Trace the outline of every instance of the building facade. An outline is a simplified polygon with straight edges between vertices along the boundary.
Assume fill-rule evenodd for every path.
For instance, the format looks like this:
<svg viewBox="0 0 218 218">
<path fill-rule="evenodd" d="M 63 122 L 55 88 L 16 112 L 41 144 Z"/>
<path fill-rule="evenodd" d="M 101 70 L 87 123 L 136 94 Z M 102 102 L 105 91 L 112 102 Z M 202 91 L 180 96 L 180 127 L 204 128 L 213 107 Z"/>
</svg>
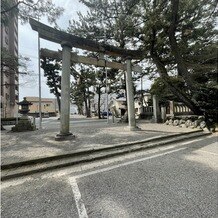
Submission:
<svg viewBox="0 0 218 218">
<path fill-rule="evenodd" d="M 45 114 L 51 117 L 52 116 L 57 116 L 58 112 L 58 107 L 57 100 L 54 98 L 41 98 L 41 108 L 42 116 L 46 115 Z M 29 108 L 30 110 L 28 114 L 31 116 L 38 117 L 39 115 L 39 97 L 26 97 L 26 100 L 32 103 Z"/>
<path fill-rule="evenodd" d="M 15 117 L 17 113 L 18 108 L 17 103 L 19 99 L 19 89 L 18 84 L 19 80 L 18 71 L 18 67 L 12 67 L 7 65 L 9 64 L 2 64 L 1 62 L 1 117 Z M 1 23 L 1 53 L 6 51 L 9 55 L 15 59 L 18 59 L 18 18 L 17 16 L 13 16 L 9 18 L 7 23 Z M 15 3 L 18 1 L 14 1 Z"/>
</svg>

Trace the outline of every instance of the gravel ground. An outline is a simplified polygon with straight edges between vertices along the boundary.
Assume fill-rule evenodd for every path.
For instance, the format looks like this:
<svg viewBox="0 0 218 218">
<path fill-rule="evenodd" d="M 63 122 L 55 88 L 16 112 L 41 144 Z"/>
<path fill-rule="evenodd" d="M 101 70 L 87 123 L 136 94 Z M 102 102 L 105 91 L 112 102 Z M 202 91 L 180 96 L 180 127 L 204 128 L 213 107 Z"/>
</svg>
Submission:
<svg viewBox="0 0 218 218">
<path fill-rule="evenodd" d="M 71 121 L 71 132 L 76 136 L 74 140 L 61 142 L 59 141 L 55 141 L 55 136 L 59 131 L 59 121 L 53 118 L 43 120 L 43 129 L 30 132 L 22 132 L 18 133 L 10 132 L 11 126 L 6 126 L 7 131 L 1 131 L 1 163 L 3 164 L 48 156 L 52 156 L 81 149 L 124 143 L 146 139 L 163 135 L 192 131 L 191 129 L 174 127 L 163 124 L 156 124 L 144 122 L 142 121 L 137 124 L 141 129 L 141 131 L 128 131 L 127 124 L 123 124 L 117 123 L 113 124 L 111 123 L 107 124 L 106 120 L 86 119 L 78 117 Z"/>
</svg>

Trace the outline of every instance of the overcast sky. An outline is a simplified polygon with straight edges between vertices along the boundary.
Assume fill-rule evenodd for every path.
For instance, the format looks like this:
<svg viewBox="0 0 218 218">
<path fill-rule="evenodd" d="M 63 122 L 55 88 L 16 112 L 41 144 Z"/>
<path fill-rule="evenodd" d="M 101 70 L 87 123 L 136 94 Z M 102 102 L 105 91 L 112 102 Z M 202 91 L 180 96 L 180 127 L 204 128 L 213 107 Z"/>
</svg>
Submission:
<svg viewBox="0 0 218 218">
<path fill-rule="evenodd" d="M 22 100 L 26 96 L 39 96 L 39 91 L 38 56 L 38 33 L 32 30 L 28 23 L 24 25 L 19 25 L 19 54 L 23 56 L 29 57 L 31 60 L 28 65 L 28 69 L 33 72 L 29 75 L 21 75 L 19 83 L 20 83 L 19 94 L 19 100 Z M 57 22 L 59 26 L 63 29 L 67 29 L 69 22 L 67 22 L 71 19 L 79 20 L 78 19 L 77 11 L 78 12 L 86 13 L 87 9 L 84 5 L 77 0 L 52 0 L 58 6 L 64 7 L 65 11 L 64 13 Z M 44 73 L 41 68 L 41 81 L 42 98 L 54 98 L 55 96 L 50 93 L 49 89 L 46 84 L 46 79 L 43 75 Z M 61 49 L 61 45 L 54 43 L 41 39 L 40 40 L 40 48 L 47 48 L 52 50 L 56 50 Z M 146 81 L 146 84 L 144 84 L 144 88 L 148 88 L 150 86 L 150 82 Z M 43 19 L 44 20 L 40 21 L 46 24 L 46 20 Z"/>
<path fill-rule="evenodd" d="M 26 96 L 39 96 L 39 91 L 38 56 L 38 33 L 32 30 L 29 24 L 21 25 L 19 22 L 19 54 L 26 57 L 29 57 L 31 60 L 28 65 L 28 69 L 33 72 L 29 75 L 21 75 L 20 78 L 19 99 L 22 100 Z M 63 29 L 67 29 L 68 25 L 68 21 L 71 19 L 78 19 L 77 12 L 86 13 L 87 9 L 84 5 L 77 0 L 52 0 L 58 6 L 64 7 L 65 11 L 64 13 L 57 22 L 59 26 Z M 41 68 L 41 75 L 42 97 L 54 98 L 54 95 L 50 93 L 49 89 L 46 84 L 46 79 L 43 75 L 43 71 Z M 61 45 L 54 43 L 41 39 L 40 40 L 40 47 L 55 50 L 61 49 Z M 43 23 L 46 24 L 46 20 L 43 19 Z"/>
</svg>

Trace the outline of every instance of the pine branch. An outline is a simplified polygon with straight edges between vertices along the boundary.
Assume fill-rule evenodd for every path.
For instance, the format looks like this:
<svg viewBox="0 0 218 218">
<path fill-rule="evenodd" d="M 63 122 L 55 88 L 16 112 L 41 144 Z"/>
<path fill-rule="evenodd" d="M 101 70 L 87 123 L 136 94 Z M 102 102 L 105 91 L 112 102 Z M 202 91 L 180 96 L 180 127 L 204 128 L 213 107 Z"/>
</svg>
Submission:
<svg viewBox="0 0 218 218">
<path fill-rule="evenodd" d="M 1 11 L 1 14 L 8 13 L 8 12 L 14 10 L 12 9 L 18 8 L 19 4 L 23 4 L 29 7 L 33 7 L 37 5 L 39 1 L 39 0 L 35 3 L 36 4 L 31 5 L 23 1 L 20 1 L 16 3 L 16 4 L 5 10 Z"/>
</svg>

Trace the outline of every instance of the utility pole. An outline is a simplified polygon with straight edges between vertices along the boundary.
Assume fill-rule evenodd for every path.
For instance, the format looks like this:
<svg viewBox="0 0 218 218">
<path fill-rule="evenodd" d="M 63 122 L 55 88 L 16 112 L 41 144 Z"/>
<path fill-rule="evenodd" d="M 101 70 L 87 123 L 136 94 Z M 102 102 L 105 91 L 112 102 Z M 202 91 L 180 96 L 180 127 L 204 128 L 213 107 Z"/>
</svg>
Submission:
<svg viewBox="0 0 218 218">
<path fill-rule="evenodd" d="M 107 124 L 109 124 L 109 115 L 108 100 L 108 77 L 106 63 L 107 59 L 105 54 L 104 53 L 105 64 L 104 71 L 105 69 L 106 79 L 106 83 L 105 81 L 106 85 L 105 83 L 106 89 L 106 104 L 107 118 Z M 103 31 L 104 31 L 104 37 L 103 35 L 104 39 L 104 44 L 106 44 L 106 33 L 105 29 L 103 25 L 103 18 L 101 22 L 101 23 Z"/>
<path fill-rule="evenodd" d="M 39 32 L 38 35 L 38 65 L 39 81 L 39 129 L 42 129 L 42 117 L 41 102 L 41 74 L 40 59 L 40 41 Z M 38 16 L 38 20 L 39 22 L 39 18 Z"/>
<path fill-rule="evenodd" d="M 106 64 L 106 56 L 105 58 L 105 66 L 106 80 L 106 103 L 107 117 L 107 122 L 109 125 L 109 116 L 108 101 L 108 78 Z"/>
</svg>

